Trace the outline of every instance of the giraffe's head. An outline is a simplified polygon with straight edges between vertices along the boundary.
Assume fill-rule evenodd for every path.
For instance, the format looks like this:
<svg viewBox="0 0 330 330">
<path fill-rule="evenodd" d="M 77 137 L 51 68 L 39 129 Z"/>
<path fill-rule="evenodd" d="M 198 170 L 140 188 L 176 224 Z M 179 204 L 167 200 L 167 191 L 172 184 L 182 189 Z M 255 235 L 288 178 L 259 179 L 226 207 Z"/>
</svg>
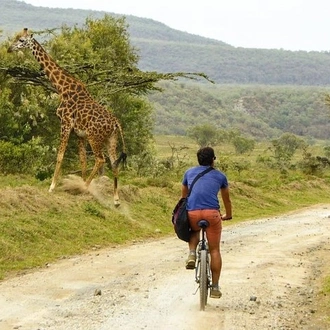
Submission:
<svg viewBox="0 0 330 330">
<path fill-rule="evenodd" d="M 20 50 L 26 48 L 31 48 L 33 45 L 33 34 L 29 34 L 27 28 L 24 28 L 23 31 L 16 36 L 15 40 L 8 49 L 8 52 L 12 52 Z"/>
</svg>

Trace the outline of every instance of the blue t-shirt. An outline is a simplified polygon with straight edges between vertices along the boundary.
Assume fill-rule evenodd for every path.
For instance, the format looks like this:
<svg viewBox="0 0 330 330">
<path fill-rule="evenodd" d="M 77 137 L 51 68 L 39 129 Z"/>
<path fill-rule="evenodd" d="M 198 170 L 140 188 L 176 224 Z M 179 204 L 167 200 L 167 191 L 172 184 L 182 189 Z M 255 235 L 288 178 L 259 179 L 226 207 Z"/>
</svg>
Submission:
<svg viewBox="0 0 330 330">
<path fill-rule="evenodd" d="M 204 175 L 198 179 L 194 185 L 190 195 L 188 199 L 187 206 L 187 210 L 210 209 L 215 209 L 219 210 L 220 206 L 218 198 L 218 194 L 220 189 L 228 187 L 228 181 L 226 177 L 223 173 L 218 170 L 214 169 Z M 182 182 L 182 184 L 189 188 L 195 177 L 210 166 L 197 166 L 187 170 L 184 175 Z"/>
</svg>

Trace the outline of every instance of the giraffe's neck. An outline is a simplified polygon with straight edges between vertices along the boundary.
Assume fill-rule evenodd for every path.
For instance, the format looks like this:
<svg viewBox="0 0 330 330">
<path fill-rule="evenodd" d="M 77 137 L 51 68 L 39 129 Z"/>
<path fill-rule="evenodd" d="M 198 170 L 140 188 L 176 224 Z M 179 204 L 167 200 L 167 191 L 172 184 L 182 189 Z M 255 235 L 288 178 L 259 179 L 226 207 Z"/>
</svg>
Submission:
<svg viewBox="0 0 330 330">
<path fill-rule="evenodd" d="M 40 64 L 42 68 L 48 77 L 51 83 L 61 96 L 67 95 L 68 91 L 72 89 L 72 85 L 80 85 L 80 92 L 82 88 L 88 96 L 89 94 L 84 85 L 60 67 L 44 49 L 34 38 L 33 40 L 33 44 L 31 48 L 32 53 L 35 58 Z"/>
</svg>

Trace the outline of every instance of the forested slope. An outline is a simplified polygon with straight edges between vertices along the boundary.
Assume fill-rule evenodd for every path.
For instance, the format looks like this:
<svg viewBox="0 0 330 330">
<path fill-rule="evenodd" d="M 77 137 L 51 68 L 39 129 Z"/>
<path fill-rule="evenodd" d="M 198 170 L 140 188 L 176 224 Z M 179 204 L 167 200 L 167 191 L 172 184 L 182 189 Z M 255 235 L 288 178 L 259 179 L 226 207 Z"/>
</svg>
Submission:
<svg viewBox="0 0 330 330">
<path fill-rule="evenodd" d="M 319 139 L 330 139 L 330 112 L 328 107 L 325 103 L 325 96 L 328 88 L 315 87 L 293 86 L 237 85 L 187 84 L 177 83 L 163 83 L 164 93 L 154 93 L 148 97 L 156 108 L 156 126 L 155 131 L 159 134 L 185 134 L 188 127 L 200 124 L 211 123 L 221 128 L 230 129 L 237 129 L 244 134 L 252 136 L 258 139 L 269 139 L 278 136 L 284 132 L 290 132 L 297 135 Z"/>
</svg>

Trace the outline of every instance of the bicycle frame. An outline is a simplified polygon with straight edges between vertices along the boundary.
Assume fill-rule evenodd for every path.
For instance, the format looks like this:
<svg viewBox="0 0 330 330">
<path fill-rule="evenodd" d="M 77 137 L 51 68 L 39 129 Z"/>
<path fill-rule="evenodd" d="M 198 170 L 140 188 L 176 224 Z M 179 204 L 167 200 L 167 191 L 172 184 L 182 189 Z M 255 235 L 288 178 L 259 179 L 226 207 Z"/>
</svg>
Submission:
<svg viewBox="0 0 330 330">
<path fill-rule="evenodd" d="M 197 223 L 201 229 L 201 238 L 197 250 L 197 263 L 195 271 L 195 281 L 199 284 L 200 294 L 200 309 L 204 311 L 207 301 L 208 291 L 211 285 L 211 279 L 210 260 L 205 231 L 208 226 L 209 226 L 209 222 L 205 220 L 202 220 Z"/>
</svg>

